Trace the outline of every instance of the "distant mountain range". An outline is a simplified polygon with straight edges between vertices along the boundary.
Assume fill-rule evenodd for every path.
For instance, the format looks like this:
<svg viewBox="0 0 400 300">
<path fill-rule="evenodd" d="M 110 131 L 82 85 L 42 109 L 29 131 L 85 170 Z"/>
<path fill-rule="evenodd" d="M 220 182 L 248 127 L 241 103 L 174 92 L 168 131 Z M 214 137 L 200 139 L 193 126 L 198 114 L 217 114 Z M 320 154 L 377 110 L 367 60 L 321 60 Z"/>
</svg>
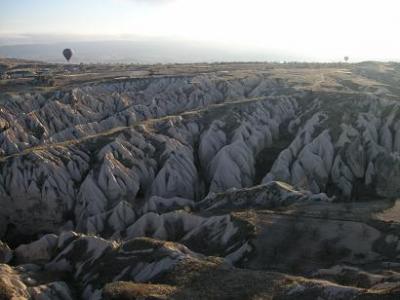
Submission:
<svg viewBox="0 0 400 300">
<path fill-rule="evenodd" d="M 62 50 L 67 47 L 74 49 L 74 55 L 71 61 L 75 63 L 174 63 L 201 62 L 236 61 L 270 61 L 293 60 L 301 60 L 301 58 L 292 56 L 282 53 L 265 52 L 261 50 L 245 50 L 227 46 L 216 46 L 204 43 L 194 42 L 158 40 L 148 40 L 133 41 L 123 40 L 99 41 L 86 41 L 43 43 L 8 45 L 0 46 L 0 57 L 29 59 L 60 63 L 65 61 L 62 55 Z"/>
</svg>

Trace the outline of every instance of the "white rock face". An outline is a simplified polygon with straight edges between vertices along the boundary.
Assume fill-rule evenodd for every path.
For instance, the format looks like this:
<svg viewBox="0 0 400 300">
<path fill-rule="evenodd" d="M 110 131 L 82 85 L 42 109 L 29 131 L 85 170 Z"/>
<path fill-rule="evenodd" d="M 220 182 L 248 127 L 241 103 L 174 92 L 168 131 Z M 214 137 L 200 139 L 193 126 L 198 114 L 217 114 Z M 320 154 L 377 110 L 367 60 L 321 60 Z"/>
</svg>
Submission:
<svg viewBox="0 0 400 300">
<path fill-rule="evenodd" d="M 24 155 L 18 155 L 0 163 L 0 206 L 6 208 L 4 212 L 4 225 L 0 224 L 0 237 L 4 234 L 8 223 L 16 224 L 18 231 L 30 234 L 41 232 L 57 232 L 56 228 L 69 228 L 74 224 L 76 230 L 87 232 L 115 233 L 149 211 L 162 212 L 177 208 L 189 208 L 211 191 L 221 191 L 234 187 L 245 187 L 253 184 L 255 173 L 255 155 L 278 138 L 280 124 L 295 114 L 297 104 L 294 98 L 287 96 L 265 97 L 282 88 L 282 84 L 261 75 L 248 78 L 244 81 L 227 81 L 204 75 L 195 78 L 196 85 L 185 77 L 131 80 L 123 83 L 116 82 L 77 87 L 69 91 L 57 92 L 45 99 L 42 95 L 15 95 L 5 101 L 1 124 L 3 129 L 0 134 L 5 134 L 7 129 L 19 130 L 27 136 L 13 140 L 15 151 L 5 149 L 5 154 L 42 144 L 44 150 L 36 149 Z M 176 116 L 151 122 L 143 122 L 150 119 L 206 107 L 216 103 L 227 106 L 228 110 L 220 109 L 221 118 L 209 127 L 207 114 L 203 112 L 193 119 Z M 261 97 L 245 105 L 230 103 L 246 97 Z M 76 138 L 83 139 L 79 142 L 66 142 L 62 147 L 45 145 L 50 143 L 63 142 Z M 235 112 L 235 121 L 228 111 L 232 108 Z M 99 133 L 103 133 L 95 138 L 86 138 Z M 128 207 L 125 215 L 121 210 Z M 187 199 L 183 200 L 165 200 L 161 199 Z"/>
<path fill-rule="evenodd" d="M 45 232 L 57 232 L 58 228 L 72 228 L 84 232 L 93 232 L 117 238 L 120 233 L 148 212 L 163 213 L 175 209 L 189 209 L 206 196 L 234 188 L 247 188 L 260 183 L 258 178 L 263 177 L 262 182 L 281 181 L 314 193 L 327 193 L 346 198 L 357 198 L 362 190 L 384 197 L 390 197 L 399 195 L 400 163 L 399 159 L 400 139 L 400 125 L 398 104 L 391 100 L 366 95 L 360 100 L 338 100 L 335 107 L 323 96 L 307 99 L 304 93 L 289 89 L 285 84 L 261 74 L 227 81 L 212 74 L 189 78 L 184 76 L 134 79 L 121 82 L 108 82 L 86 85 L 48 95 L 26 94 L 7 96 L 1 108 L 0 127 L 0 142 L 4 153 L 8 154 L 36 145 L 44 146 L 0 162 L 0 206 L 6 208 L 0 214 L 0 237 L 4 234 L 8 224 L 14 224 L 18 231 L 30 234 Z M 292 133 L 294 138 L 287 148 L 283 149 L 270 168 L 263 169 L 257 162 L 260 156 Z M 79 142 L 67 142 L 61 146 L 46 146 L 53 142 L 62 142 L 82 137 Z M 353 114 L 345 110 L 351 104 Z"/>
<path fill-rule="evenodd" d="M 229 215 L 215 216 L 207 218 L 194 215 L 182 211 L 178 212 L 172 212 L 160 215 L 153 213 L 147 213 L 126 229 L 126 235 L 125 239 L 128 239 L 145 236 L 163 240 L 179 242 L 198 252 L 208 254 L 218 254 L 224 256 L 228 255 L 233 252 L 243 244 L 246 243 L 246 237 L 240 231 L 237 224 L 236 225 Z M 203 242 L 204 239 L 208 241 L 206 246 Z"/>
<path fill-rule="evenodd" d="M 296 190 L 291 186 L 282 182 L 271 181 L 271 182 L 261 185 L 249 188 L 237 190 L 233 189 L 219 194 L 212 193 L 196 204 L 199 210 L 204 210 L 209 211 L 221 209 L 236 209 L 240 208 L 244 209 L 255 208 L 275 208 L 289 205 L 298 202 L 328 202 L 334 200 L 323 193 L 318 194 L 314 194 L 308 191 L 300 191 Z"/>
<path fill-rule="evenodd" d="M 209 166 L 211 161 L 214 157 L 221 149 L 227 142 L 227 138 L 223 128 L 225 124 L 221 120 L 217 120 L 212 122 L 210 126 L 201 136 L 200 140 L 199 149 L 198 149 L 200 161 L 202 168 L 206 171 L 208 176 L 211 177 L 213 173 L 210 173 Z"/>
<path fill-rule="evenodd" d="M 225 141 L 226 138 L 224 132 L 217 128 L 222 128 L 221 123 L 214 123 L 206 133 L 202 137 L 199 150 L 200 159 L 205 162 L 203 166 L 206 170 L 210 181 L 209 192 L 216 192 L 224 191 L 232 187 L 237 188 L 247 187 L 252 185 L 255 174 L 255 156 L 263 149 L 272 145 L 274 139 L 279 138 L 279 126 L 288 119 L 294 116 L 296 110 L 297 104 L 295 100 L 289 97 L 277 97 L 265 102 L 258 102 L 251 105 L 243 112 L 238 117 L 241 123 L 234 131 L 230 142 Z M 205 146 L 210 142 L 209 149 Z M 212 133 L 216 137 L 211 137 Z"/>
<path fill-rule="evenodd" d="M 345 99 L 337 102 L 338 110 L 322 97 L 308 100 L 303 93 L 287 89 L 283 95 L 279 92 L 285 85 L 262 75 L 227 81 L 208 75 L 202 75 L 195 78 L 176 77 L 145 79 L 80 86 L 71 90 L 56 92 L 46 99 L 41 95 L 13 95 L 1 105 L 0 136 L 11 136 L 11 131 L 21 131 L 17 138 L 3 143 L 16 145 L 17 151 L 35 145 L 44 146 L 0 162 L 0 206 L 5 209 L 0 214 L 0 237 L 4 235 L 8 224 L 14 224 L 18 231 L 30 234 L 53 232 L 66 228 L 116 237 L 147 212 L 163 213 L 176 209 L 189 209 L 208 195 L 233 189 L 248 188 L 257 184 L 275 181 L 287 182 L 299 190 L 308 190 L 316 194 L 326 193 L 345 198 L 358 198 L 361 190 L 371 195 L 390 197 L 399 196 L 400 162 L 400 125 L 398 104 L 390 100 L 369 96 L 356 101 Z M 273 162 L 272 168 L 259 165 L 259 158 L 280 143 L 281 138 L 289 139 L 292 133 L 292 141 L 287 148 L 283 147 L 277 158 L 267 158 Z M 60 146 L 46 146 L 52 142 L 66 141 L 76 138 L 84 138 L 78 142 L 68 142 Z M 353 115 L 345 110 L 352 104 Z M 13 153 L 8 150 L 3 146 L 3 153 Z"/>
<path fill-rule="evenodd" d="M 83 287 L 83 293 L 82 295 L 84 299 L 91 299 L 100 295 L 102 286 L 99 289 L 99 282 L 110 282 L 116 280 L 130 280 L 138 282 L 147 282 L 158 276 L 162 273 L 170 270 L 182 261 L 189 260 L 194 260 L 203 257 L 192 252 L 183 245 L 143 238 L 130 240 L 124 243 L 120 244 L 92 236 L 86 236 L 70 235 L 69 241 L 61 243 L 62 247 L 57 249 L 57 253 L 46 266 L 46 270 L 50 271 L 67 272 L 71 272 L 76 279 L 80 282 Z M 47 290 L 50 287 L 37 287 L 36 291 L 41 292 L 43 297 L 52 292 Z M 63 285 L 58 283 L 54 283 L 51 287 L 52 290 L 62 289 Z"/>
<path fill-rule="evenodd" d="M 314 192 L 320 192 L 321 189 L 318 184 L 321 181 L 327 181 L 330 168 L 332 163 L 333 155 L 333 148 L 328 130 L 323 131 L 320 135 L 313 139 L 316 129 L 327 116 L 321 113 L 316 113 L 306 122 L 290 145 L 288 149 L 283 150 L 275 162 L 271 170 L 262 181 L 269 182 L 275 180 L 279 180 L 290 183 L 294 185 L 305 189 L 309 189 Z"/>
<path fill-rule="evenodd" d="M 285 181 L 299 188 L 307 189 L 315 193 L 330 191 L 346 198 L 357 197 L 357 190 L 363 189 L 383 197 L 391 197 L 399 195 L 398 183 L 400 170 L 397 142 L 398 130 L 398 104 L 370 96 L 363 99 L 364 103 L 358 105 L 370 110 L 357 114 L 349 122 L 347 114 L 339 115 L 328 112 L 317 112 L 302 125 L 298 131 L 295 138 L 288 148 L 283 150 L 275 162 L 270 172 L 264 177 L 263 182 L 269 182 L 275 180 Z M 389 112 L 386 123 L 381 122 L 382 116 L 378 117 L 384 109 Z M 294 122 L 298 127 L 301 121 Z M 347 119 L 341 124 L 341 118 Z M 329 129 L 323 129 L 327 123 Z"/>
<path fill-rule="evenodd" d="M 10 96 L 2 107 L 0 118 L 0 141 L 1 149 L 7 153 L 14 153 L 31 145 L 36 145 L 46 141 L 62 141 L 67 139 L 80 138 L 88 134 L 93 134 L 120 126 L 126 126 L 131 125 L 140 120 L 174 114 L 180 112 L 202 107 L 212 104 L 245 97 L 245 91 L 252 97 L 270 94 L 281 86 L 274 81 L 260 76 L 254 76 L 251 90 L 245 85 L 249 82 L 227 82 L 212 76 L 200 75 L 193 79 L 182 77 L 168 77 L 148 79 L 134 79 L 130 81 L 106 83 L 76 87 L 69 91 L 57 91 L 49 98 L 37 93 Z M 190 81 L 196 82 L 195 86 Z"/>
<path fill-rule="evenodd" d="M 170 143 L 166 143 L 166 150 L 161 154 L 161 158 L 165 163 L 158 173 L 153 182 L 151 190 L 151 195 L 159 196 L 165 198 L 178 197 L 190 199 L 194 199 L 196 194 L 196 186 L 198 183 L 198 177 L 196 168 L 194 162 L 193 153 L 190 148 L 181 144 L 181 143 L 172 142 Z"/>
<path fill-rule="evenodd" d="M 44 236 L 40 239 L 34 242 L 29 244 L 25 244 L 18 246 L 15 250 L 15 256 L 19 263 L 34 263 L 46 261 L 50 260 L 55 250 L 57 244 L 58 238 L 55 234 L 49 234 Z"/>
</svg>

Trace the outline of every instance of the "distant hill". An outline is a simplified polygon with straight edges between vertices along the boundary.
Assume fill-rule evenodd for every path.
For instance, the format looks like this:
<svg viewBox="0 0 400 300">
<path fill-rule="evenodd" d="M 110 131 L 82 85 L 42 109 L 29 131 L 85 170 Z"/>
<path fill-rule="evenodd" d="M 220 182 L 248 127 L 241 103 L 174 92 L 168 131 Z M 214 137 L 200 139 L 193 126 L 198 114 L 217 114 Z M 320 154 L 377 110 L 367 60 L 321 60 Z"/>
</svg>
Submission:
<svg viewBox="0 0 400 300">
<path fill-rule="evenodd" d="M 82 62 L 87 63 L 167 63 L 204 62 L 229 61 L 270 61 L 291 60 L 300 59 L 297 57 L 288 57 L 288 55 L 261 51 L 241 50 L 230 47 L 215 46 L 199 43 L 158 40 L 137 41 L 115 40 L 114 41 L 66 42 L 13 45 L 0 46 L 0 57 L 19 58 L 52 62 L 65 62 L 61 52 L 65 47 L 72 48 L 75 52 L 71 62 L 78 63 Z"/>
</svg>

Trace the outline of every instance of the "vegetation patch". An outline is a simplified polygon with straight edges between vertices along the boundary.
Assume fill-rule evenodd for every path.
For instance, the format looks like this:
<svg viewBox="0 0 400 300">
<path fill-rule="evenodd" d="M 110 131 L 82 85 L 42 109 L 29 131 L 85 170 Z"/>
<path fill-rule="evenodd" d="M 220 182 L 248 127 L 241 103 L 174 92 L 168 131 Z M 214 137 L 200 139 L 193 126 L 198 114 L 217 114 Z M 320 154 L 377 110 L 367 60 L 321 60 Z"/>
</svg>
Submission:
<svg viewBox="0 0 400 300">
<path fill-rule="evenodd" d="M 130 282 L 114 282 L 106 285 L 103 290 L 103 300 L 123 300 L 146 299 L 168 299 L 171 294 L 175 292 L 176 288 L 172 286 L 168 285 L 156 284 L 145 284 Z"/>
</svg>

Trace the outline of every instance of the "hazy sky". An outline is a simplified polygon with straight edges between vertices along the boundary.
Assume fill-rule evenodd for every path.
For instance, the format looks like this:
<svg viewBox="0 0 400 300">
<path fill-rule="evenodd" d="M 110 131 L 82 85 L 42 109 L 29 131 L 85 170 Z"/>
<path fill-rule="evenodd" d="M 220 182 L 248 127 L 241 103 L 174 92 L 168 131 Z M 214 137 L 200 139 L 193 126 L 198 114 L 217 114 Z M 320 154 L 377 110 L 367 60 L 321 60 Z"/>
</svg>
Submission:
<svg viewBox="0 0 400 300">
<path fill-rule="evenodd" d="M 110 36 L 110 38 L 122 38 L 128 35 L 149 37 L 181 38 L 225 44 L 230 46 L 256 49 L 281 50 L 317 59 L 330 60 L 341 59 L 345 54 L 355 59 L 400 59 L 400 0 L 236 0 L 78 0 L 0 0 L 0 36 L 10 36 L 28 34 L 69 34 Z"/>
</svg>

